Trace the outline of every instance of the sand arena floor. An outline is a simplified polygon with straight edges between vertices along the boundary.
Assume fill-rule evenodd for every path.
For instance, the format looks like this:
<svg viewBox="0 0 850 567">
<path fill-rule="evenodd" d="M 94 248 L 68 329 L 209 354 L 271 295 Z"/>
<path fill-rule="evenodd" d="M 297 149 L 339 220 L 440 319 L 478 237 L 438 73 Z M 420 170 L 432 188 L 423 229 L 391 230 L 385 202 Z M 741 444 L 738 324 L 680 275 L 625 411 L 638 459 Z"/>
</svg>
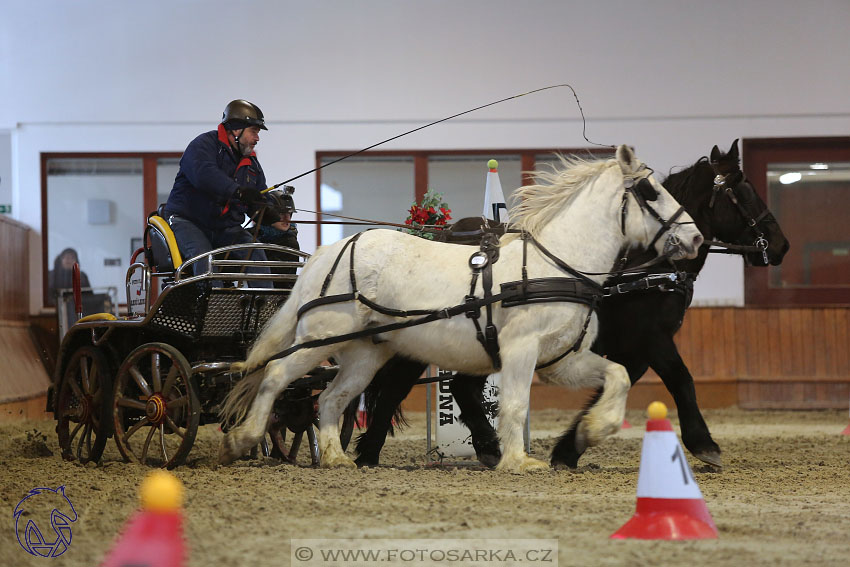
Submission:
<svg viewBox="0 0 850 567">
<path fill-rule="evenodd" d="M 850 437 L 839 434 L 848 423 L 847 411 L 806 412 L 718 410 L 704 412 L 713 434 L 723 451 L 725 469 L 716 473 L 689 457 L 689 462 L 719 531 L 718 540 L 684 541 L 616 541 L 608 539 L 634 512 L 645 416 L 631 411 L 626 417 L 633 426 L 586 453 L 577 471 L 553 470 L 521 476 L 471 468 L 441 468 L 425 467 L 425 414 L 411 414 L 411 426 L 385 446 L 381 467 L 357 470 L 322 470 L 303 465 L 293 466 L 266 458 L 217 468 L 214 459 L 221 434 L 214 425 L 202 427 L 187 465 L 174 470 L 186 487 L 185 523 L 190 567 L 289 565 L 291 538 L 417 538 L 558 539 L 558 565 L 749 566 L 850 565 Z M 5 521 L 0 537 L 0 566 L 90 566 L 99 564 L 126 520 L 138 508 L 137 489 L 147 469 L 123 463 L 111 439 L 100 466 L 64 462 L 60 457 L 52 420 L 0 424 L 0 495 Z M 13 510 L 31 488 L 63 486 L 78 513 L 70 549 L 57 559 L 29 556 L 15 540 Z M 557 436 L 575 413 L 546 410 L 532 415 L 532 455 L 545 460 Z M 678 434 L 676 414 L 670 416 Z"/>
</svg>

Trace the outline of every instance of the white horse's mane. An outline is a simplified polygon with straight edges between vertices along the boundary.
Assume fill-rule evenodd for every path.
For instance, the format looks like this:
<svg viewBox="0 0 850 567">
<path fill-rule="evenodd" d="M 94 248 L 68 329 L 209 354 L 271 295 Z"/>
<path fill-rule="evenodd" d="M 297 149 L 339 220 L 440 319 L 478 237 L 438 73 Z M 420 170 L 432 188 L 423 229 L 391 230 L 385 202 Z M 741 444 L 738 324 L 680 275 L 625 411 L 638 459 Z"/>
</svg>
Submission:
<svg viewBox="0 0 850 567">
<path fill-rule="evenodd" d="M 537 183 L 519 188 L 513 193 L 512 198 L 515 202 L 509 212 L 511 222 L 515 227 L 537 236 L 541 228 L 547 224 L 567 203 L 582 188 L 609 168 L 618 166 L 617 159 L 587 160 L 576 157 L 566 157 L 561 154 L 555 154 L 561 164 L 546 164 L 547 168 L 528 173 Z"/>
</svg>

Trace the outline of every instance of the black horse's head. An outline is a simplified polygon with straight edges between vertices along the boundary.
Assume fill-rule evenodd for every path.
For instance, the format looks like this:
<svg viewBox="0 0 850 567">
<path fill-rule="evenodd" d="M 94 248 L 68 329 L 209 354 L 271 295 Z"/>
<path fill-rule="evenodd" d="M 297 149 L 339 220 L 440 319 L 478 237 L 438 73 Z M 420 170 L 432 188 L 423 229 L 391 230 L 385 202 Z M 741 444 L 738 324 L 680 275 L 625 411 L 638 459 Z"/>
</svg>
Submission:
<svg viewBox="0 0 850 567">
<path fill-rule="evenodd" d="M 663 184 L 691 215 L 707 241 L 717 241 L 737 246 L 748 264 L 756 266 L 779 265 L 790 246 L 776 219 L 741 170 L 737 138 L 725 154 L 714 145 L 709 158 L 704 157 L 691 167 L 669 176 Z"/>
<path fill-rule="evenodd" d="M 741 170 L 737 138 L 732 143 L 728 152 L 724 153 L 714 145 L 709 160 L 715 175 L 709 205 L 710 213 L 715 230 L 715 237 L 719 240 L 736 245 L 755 246 L 757 250 L 745 252 L 744 257 L 748 264 L 756 266 L 779 265 L 789 248 L 789 244 L 776 219 Z"/>
</svg>

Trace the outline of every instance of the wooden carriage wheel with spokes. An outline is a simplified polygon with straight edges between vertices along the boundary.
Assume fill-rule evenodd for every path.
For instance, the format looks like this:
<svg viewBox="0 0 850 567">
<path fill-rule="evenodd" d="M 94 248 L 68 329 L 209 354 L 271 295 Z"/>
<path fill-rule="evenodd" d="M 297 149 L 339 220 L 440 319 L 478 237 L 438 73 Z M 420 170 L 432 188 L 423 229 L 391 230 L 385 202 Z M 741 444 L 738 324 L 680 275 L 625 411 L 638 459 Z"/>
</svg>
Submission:
<svg viewBox="0 0 850 567">
<path fill-rule="evenodd" d="M 73 353 L 66 367 L 60 387 L 56 405 L 57 435 L 63 458 L 67 460 L 77 460 L 82 463 L 99 461 L 111 431 L 111 410 L 110 397 L 112 393 L 112 369 L 105 354 L 98 347 L 87 345 L 81 347 Z"/>
<path fill-rule="evenodd" d="M 138 347 L 125 358 L 116 376 L 113 400 L 113 418 L 116 442 L 124 460 L 160 467 L 171 468 L 181 465 L 189 454 L 197 433 L 200 417 L 200 403 L 190 365 L 184 356 L 174 347 L 165 343 L 148 343 Z"/>
<path fill-rule="evenodd" d="M 282 414 L 273 410 L 267 432 L 268 438 L 264 436 L 260 448 L 263 455 L 283 459 L 295 464 L 302 443 L 304 432 L 307 436 L 312 465 L 318 466 L 320 459 L 317 430 L 319 423 L 317 412 L 317 396 L 314 395 L 297 400 L 289 400 L 289 403 L 278 409 L 282 410 Z M 346 407 L 340 419 L 340 442 L 343 450 L 346 450 L 351 440 L 357 419 L 360 397 L 356 396 Z M 293 436 L 288 448 L 286 445 L 287 429 L 291 432 Z"/>
</svg>

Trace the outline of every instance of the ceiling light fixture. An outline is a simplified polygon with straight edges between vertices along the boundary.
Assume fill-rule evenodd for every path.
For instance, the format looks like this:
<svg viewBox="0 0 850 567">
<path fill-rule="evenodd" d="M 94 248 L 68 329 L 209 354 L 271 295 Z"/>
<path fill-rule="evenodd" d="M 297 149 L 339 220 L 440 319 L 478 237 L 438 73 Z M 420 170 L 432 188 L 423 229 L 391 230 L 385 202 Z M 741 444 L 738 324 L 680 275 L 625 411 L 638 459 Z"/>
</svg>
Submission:
<svg viewBox="0 0 850 567">
<path fill-rule="evenodd" d="M 789 172 L 780 176 L 779 180 L 781 184 L 791 184 L 799 181 L 802 177 L 801 173 L 797 172 Z"/>
</svg>

